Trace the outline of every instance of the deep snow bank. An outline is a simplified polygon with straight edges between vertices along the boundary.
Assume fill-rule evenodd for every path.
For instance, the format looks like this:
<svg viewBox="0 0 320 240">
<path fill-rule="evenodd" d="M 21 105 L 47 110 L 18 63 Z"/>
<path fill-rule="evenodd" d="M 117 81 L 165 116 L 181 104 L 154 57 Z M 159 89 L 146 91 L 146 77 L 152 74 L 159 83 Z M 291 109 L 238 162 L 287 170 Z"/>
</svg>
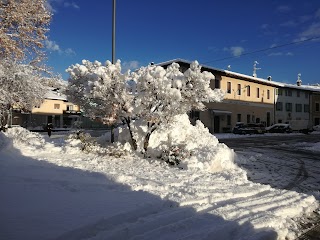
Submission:
<svg viewBox="0 0 320 240">
<path fill-rule="evenodd" d="M 122 158 L 105 155 L 86 154 L 76 147 L 77 140 L 68 141 L 63 138 L 50 138 L 22 129 L 11 129 L 7 135 L 14 138 L 15 147 L 20 150 L 22 155 L 13 152 L 0 151 L 1 182 L 9 200 L 1 205 L 1 212 L 7 212 L 0 219 L 10 227 L 9 236 L 19 234 L 19 237 L 3 239 L 56 239 L 56 235 L 66 232 L 66 237 L 70 233 L 80 237 L 69 238 L 65 237 L 60 239 L 110 239 L 111 235 L 116 239 L 205 239 L 211 238 L 228 239 L 296 239 L 300 232 L 299 223 L 305 214 L 309 214 L 318 207 L 318 202 L 311 196 L 290 191 L 272 188 L 268 185 L 252 183 L 245 178 L 245 172 L 238 168 L 213 173 L 208 171 L 198 171 L 198 168 L 182 170 L 171 167 L 158 161 L 148 160 L 133 154 Z M 203 148 L 213 146 L 220 148 L 218 142 L 214 140 L 215 144 L 206 145 L 206 135 L 203 131 L 199 140 L 189 135 L 195 132 L 180 133 L 173 131 L 169 139 L 178 139 L 185 134 L 185 138 L 195 140 L 184 144 L 189 149 Z M 74 222 L 86 226 L 85 230 L 75 228 Z M 104 199 L 97 204 L 97 200 L 101 198 L 101 193 L 105 192 Z M 151 142 L 152 150 L 156 151 L 158 145 Z M 105 221 L 113 224 L 100 224 L 101 218 Z M 114 223 L 114 215 L 119 219 L 115 227 Z M 159 197 L 158 201 L 153 199 L 145 195 Z M 216 158 L 224 152 L 216 152 Z M 199 124 L 193 129 L 203 128 Z M 141 205 L 145 214 L 141 216 Z M 23 158 L 31 155 L 32 160 Z M 37 161 L 44 162 L 38 167 Z M 34 210 L 28 215 L 31 206 Z M 65 151 L 69 145 L 71 151 Z M 154 206 L 150 210 L 146 205 Z M 58 201 L 68 204 L 57 204 Z M 38 237 L 29 237 L 33 234 Z M 206 151 L 202 156 L 206 157 Z M 168 202 L 173 204 L 168 206 Z"/>
<path fill-rule="evenodd" d="M 156 157 L 160 158 L 163 153 L 175 147 L 181 152 L 187 153 L 187 157 L 181 161 L 180 166 L 186 169 L 195 169 L 204 170 L 212 172 L 217 172 L 229 169 L 233 169 L 236 167 L 234 163 L 234 151 L 226 146 L 225 144 L 219 143 L 218 139 L 208 132 L 210 131 L 203 125 L 201 121 L 197 121 L 195 127 L 191 124 L 187 115 L 186 114 L 176 116 L 173 122 L 167 125 L 159 127 L 155 132 L 153 132 L 150 138 L 148 150 L 148 155 L 152 157 Z M 141 122 L 137 121 L 133 123 L 133 134 L 137 141 L 138 149 L 143 149 L 144 137 L 147 130 L 145 126 L 147 125 Z M 127 128 L 119 128 L 119 141 L 123 143 L 130 142 L 130 136 Z"/>
</svg>

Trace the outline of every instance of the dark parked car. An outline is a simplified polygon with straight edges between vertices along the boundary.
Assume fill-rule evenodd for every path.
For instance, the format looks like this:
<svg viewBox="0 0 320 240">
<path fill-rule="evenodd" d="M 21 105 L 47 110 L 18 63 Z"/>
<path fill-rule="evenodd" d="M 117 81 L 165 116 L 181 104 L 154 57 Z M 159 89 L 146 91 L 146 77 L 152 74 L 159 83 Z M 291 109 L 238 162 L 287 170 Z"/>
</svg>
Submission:
<svg viewBox="0 0 320 240">
<path fill-rule="evenodd" d="M 233 133 L 236 134 L 262 134 L 266 132 L 264 125 L 262 124 L 248 123 L 250 124 L 237 123 L 233 130 Z"/>
<path fill-rule="evenodd" d="M 292 133 L 292 130 L 289 124 L 274 124 L 274 125 L 267 127 L 266 126 L 266 131 L 270 133 Z"/>
</svg>

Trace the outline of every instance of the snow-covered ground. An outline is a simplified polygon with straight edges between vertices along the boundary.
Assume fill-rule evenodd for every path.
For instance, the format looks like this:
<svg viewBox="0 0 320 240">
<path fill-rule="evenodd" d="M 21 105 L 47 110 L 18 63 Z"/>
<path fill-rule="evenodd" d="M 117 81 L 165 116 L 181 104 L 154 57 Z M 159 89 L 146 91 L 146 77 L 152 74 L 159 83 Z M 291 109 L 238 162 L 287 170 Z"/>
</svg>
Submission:
<svg viewBox="0 0 320 240">
<path fill-rule="evenodd" d="M 151 158 L 147 159 L 135 154 L 113 156 L 81 152 L 76 141 L 68 140 L 60 133 L 54 133 L 52 137 L 31 132 L 12 128 L 8 134 L 0 133 L 0 239 L 26 239 L 138 239 L 295 239 L 300 233 L 299 222 L 319 206 L 314 196 L 286 190 L 274 189 L 269 186 L 251 182 L 247 179 L 246 172 L 237 166 L 220 171 L 211 171 L 193 168 L 180 169 Z M 221 151 L 221 155 L 226 153 Z"/>
</svg>

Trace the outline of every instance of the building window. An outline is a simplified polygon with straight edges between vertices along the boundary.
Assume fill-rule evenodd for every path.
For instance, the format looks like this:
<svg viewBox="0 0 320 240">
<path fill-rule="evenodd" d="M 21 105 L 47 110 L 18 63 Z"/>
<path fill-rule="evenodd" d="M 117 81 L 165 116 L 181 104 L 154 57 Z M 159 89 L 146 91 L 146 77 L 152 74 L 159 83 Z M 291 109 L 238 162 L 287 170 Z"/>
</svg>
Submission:
<svg viewBox="0 0 320 240">
<path fill-rule="evenodd" d="M 250 114 L 247 114 L 247 123 L 250 123 L 251 118 Z"/>
<path fill-rule="evenodd" d="M 320 118 L 315 118 L 315 125 L 320 125 Z"/>
<path fill-rule="evenodd" d="M 237 114 L 237 122 L 241 122 L 241 114 Z"/>
<path fill-rule="evenodd" d="M 200 111 L 191 110 L 190 115 L 191 118 L 197 120 L 201 119 L 200 118 Z"/>
<path fill-rule="evenodd" d="M 220 89 L 220 80 L 219 79 L 215 79 L 215 87 L 216 89 Z"/>
<path fill-rule="evenodd" d="M 285 92 L 285 96 L 292 96 L 292 90 L 290 89 L 286 89 Z"/>
<path fill-rule="evenodd" d="M 60 109 L 60 104 L 54 104 L 54 109 Z"/>
<path fill-rule="evenodd" d="M 283 109 L 283 103 L 281 102 L 277 102 L 276 105 L 276 111 L 282 111 Z"/>
<path fill-rule="evenodd" d="M 227 93 L 229 93 L 230 95 L 231 91 L 231 82 L 227 82 Z"/>
<path fill-rule="evenodd" d="M 300 90 L 297 90 L 297 97 L 300 97 Z"/>
<path fill-rule="evenodd" d="M 231 115 L 227 115 L 227 125 L 230 126 L 231 124 Z"/>
<path fill-rule="evenodd" d="M 318 112 L 320 111 L 320 103 L 316 102 L 318 103 L 315 103 L 315 111 Z"/>
<path fill-rule="evenodd" d="M 267 90 L 267 99 L 270 99 L 270 90 Z"/>
<path fill-rule="evenodd" d="M 308 94 L 309 93 L 305 92 L 305 98 L 308 98 Z"/>
<path fill-rule="evenodd" d="M 307 113 L 309 112 L 309 104 L 304 104 L 304 112 Z"/>
<path fill-rule="evenodd" d="M 257 98 L 260 98 L 260 90 L 261 89 L 257 88 Z"/>
<path fill-rule="evenodd" d="M 247 89 L 247 96 L 250 96 L 250 86 L 248 84 Z"/>
<path fill-rule="evenodd" d="M 297 104 L 295 105 L 296 107 L 296 112 L 302 112 L 302 104 Z"/>
<path fill-rule="evenodd" d="M 67 105 L 67 111 L 72 111 L 73 109 L 73 105 Z"/>
<path fill-rule="evenodd" d="M 276 92 L 277 95 L 282 96 L 283 94 L 283 90 L 281 89 L 277 89 Z"/>
<path fill-rule="evenodd" d="M 286 103 L 286 111 L 288 112 L 292 112 L 292 103 Z"/>
<path fill-rule="evenodd" d="M 237 87 L 237 94 L 240 95 L 241 95 L 241 84 L 238 84 Z"/>
</svg>

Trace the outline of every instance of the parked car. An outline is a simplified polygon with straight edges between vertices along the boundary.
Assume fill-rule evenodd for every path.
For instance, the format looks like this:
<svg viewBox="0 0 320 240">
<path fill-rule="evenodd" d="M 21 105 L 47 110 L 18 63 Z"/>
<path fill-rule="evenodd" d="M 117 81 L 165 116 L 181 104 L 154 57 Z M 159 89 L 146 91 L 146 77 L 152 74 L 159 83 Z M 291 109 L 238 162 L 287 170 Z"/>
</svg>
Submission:
<svg viewBox="0 0 320 240">
<path fill-rule="evenodd" d="M 320 125 L 315 125 L 314 127 L 313 125 L 313 130 L 316 131 L 320 131 Z"/>
<path fill-rule="evenodd" d="M 292 128 L 291 130 L 290 124 L 285 124 L 279 123 L 268 127 L 266 127 L 266 132 L 273 133 L 292 133 Z"/>
<path fill-rule="evenodd" d="M 238 125 L 237 123 L 233 130 L 233 133 L 236 134 L 262 134 L 266 132 L 265 128 L 263 124 L 259 124 L 251 123 L 247 124 L 239 123 Z"/>
</svg>

